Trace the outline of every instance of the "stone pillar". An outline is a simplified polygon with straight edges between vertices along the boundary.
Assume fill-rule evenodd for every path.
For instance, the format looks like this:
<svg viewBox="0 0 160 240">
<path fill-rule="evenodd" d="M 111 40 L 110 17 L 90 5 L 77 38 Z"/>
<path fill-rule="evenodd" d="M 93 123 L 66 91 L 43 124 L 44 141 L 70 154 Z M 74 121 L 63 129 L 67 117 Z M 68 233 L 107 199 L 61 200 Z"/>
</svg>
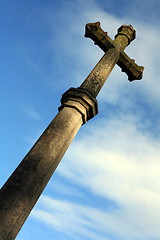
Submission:
<svg viewBox="0 0 160 240">
<path fill-rule="evenodd" d="M 83 124 L 98 113 L 97 106 L 97 102 L 87 91 L 78 89 L 71 88 L 62 96 L 60 111 L 47 128 L 42 135 L 29 152 L 11 176 L 2 188 L 0 192 L 0 240 L 14 240 L 22 226 L 38 199 L 59 163 L 82 124 Z"/>
</svg>

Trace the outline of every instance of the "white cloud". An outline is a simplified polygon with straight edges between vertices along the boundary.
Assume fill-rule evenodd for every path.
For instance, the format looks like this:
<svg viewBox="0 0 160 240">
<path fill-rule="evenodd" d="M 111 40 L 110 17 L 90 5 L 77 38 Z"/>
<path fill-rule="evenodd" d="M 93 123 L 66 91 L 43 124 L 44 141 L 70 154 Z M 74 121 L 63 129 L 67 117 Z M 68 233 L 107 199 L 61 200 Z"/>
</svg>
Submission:
<svg viewBox="0 0 160 240">
<path fill-rule="evenodd" d="M 49 197 L 43 195 L 40 200 L 39 203 L 41 207 L 45 207 L 45 210 L 42 210 L 36 209 L 32 211 L 32 217 L 40 219 L 45 223 L 53 228 L 54 228 L 63 232 L 66 232 L 74 238 L 72 239 L 79 239 L 81 238 L 77 236 L 84 236 L 88 239 L 102 240 L 103 238 L 95 232 L 98 231 L 103 231 L 104 233 L 103 219 L 106 215 L 102 212 L 94 208 L 92 208 L 88 206 L 84 206 L 80 204 L 69 202 L 68 201 L 54 200 Z M 105 237 L 105 239 L 110 239 L 106 237 Z M 46 210 L 47 207 L 47 212 Z"/>
<path fill-rule="evenodd" d="M 121 208 L 122 215 L 119 221 L 124 221 L 124 225 L 128 224 L 128 218 L 131 220 L 130 224 L 136 227 L 133 232 L 135 235 L 138 228 L 140 234 L 145 237 L 149 236 L 152 240 L 156 233 L 156 236 L 160 235 L 159 231 L 157 232 L 160 219 L 159 203 L 160 197 L 159 181 L 160 181 L 159 173 L 160 165 L 159 158 L 160 160 L 159 143 L 157 142 L 148 135 L 141 132 L 139 128 L 136 127 L 136 123 L 132 123 L 124 120 L 112 120 L 106 124 L 103 123 L 103 127 L 99 127 L 90 132 L 90 137 L 86 136 L 82 143 L 77 143 L 73 146 L 66 162 L 65 161 L 59 170 L 63 176 L 65 176 L 77 182 L 88 187 L 96 194 L 116 201 Z M 68 170 L 68 166 L 72 166 L 72 168 Z M 149 229 L 144 233 L 145 228 Z M 151 231 L 149 226 L 153 226 Z"/>
</svg>

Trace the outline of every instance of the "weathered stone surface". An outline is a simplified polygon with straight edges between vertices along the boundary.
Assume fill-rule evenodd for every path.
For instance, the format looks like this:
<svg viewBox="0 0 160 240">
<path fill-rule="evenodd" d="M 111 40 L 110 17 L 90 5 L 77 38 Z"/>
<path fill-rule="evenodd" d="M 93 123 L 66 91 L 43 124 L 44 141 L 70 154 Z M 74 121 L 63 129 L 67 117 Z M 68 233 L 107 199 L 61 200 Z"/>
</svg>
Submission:
<svg viewBox="0 0 160 240">
<path fill-rule="evenodd" d="M 115 39 L 114 43 L 119 42 L 119 39 L 118 39 L 120 35 L 125 35 L 123 36 L 127 37 L 128 41 L 128 45 L 127 43 L 128 46 L 132 40 L 133 41 L 135 39 L 136 35 L 136 33 L 132 26 L 133 25 L 122 25 L 118 30 L 118 32 L 116 36 L 115 35 Z M 124 45 L 123 41 L 120 40 L 120 42 Z M 123 46 L 121 46 L 121 49 L 123 49 Z M 126 41 L 125 39 L 124 41 Z"/>
<path fill-rule="evenodd" d="M 80 87 L 80 88 L 85 89 L 95 97 L 96 97 L 101 89 L 105 82 L 119 58 L 119 53 L 120 55 L 119 49 L 115 48 L 111 48 L 106 52 L 98 63 Z"/>
</svg>

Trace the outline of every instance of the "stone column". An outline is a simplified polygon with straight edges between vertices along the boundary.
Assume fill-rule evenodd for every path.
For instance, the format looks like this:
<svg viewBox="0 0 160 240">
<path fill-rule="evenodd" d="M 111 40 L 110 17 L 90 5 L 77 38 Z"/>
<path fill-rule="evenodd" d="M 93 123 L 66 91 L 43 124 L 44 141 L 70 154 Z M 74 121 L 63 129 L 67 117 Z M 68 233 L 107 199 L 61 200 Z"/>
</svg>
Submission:
<svg viewBox="0 0 160 240">
<path fill-rule="evenodd" d="M 60 111 L 47 128 L 42 135 L 29 152 L 11 176 L 2 188 L 0 192 L 0 240 L 14 240 L 23 224 L 28 216 L 55 170 L 66 151 L 77 133 L 82 124 L 97 114 L 97 102 L 87 91 L 78 89 L 71 88 L 62 96 Z"/>
</svg>

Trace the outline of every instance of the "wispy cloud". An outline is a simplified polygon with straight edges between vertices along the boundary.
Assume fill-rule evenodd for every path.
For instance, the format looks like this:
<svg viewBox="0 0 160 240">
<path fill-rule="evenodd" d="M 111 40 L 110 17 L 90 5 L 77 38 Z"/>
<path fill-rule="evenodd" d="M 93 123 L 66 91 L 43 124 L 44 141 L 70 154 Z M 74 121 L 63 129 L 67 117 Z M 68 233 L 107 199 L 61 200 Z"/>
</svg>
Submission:
<svg viewBox="0 0 160 240">
<path fill-rule="evenodd" d="M 160 235 L 158 228 L 160 219 L 159 202 L 160 198 L 159 183 L 160 179 L 159 174 L 160 162 L 159 143 L 150 136 L 141 132 L 139 126 L 136 126 L 136 122 L 129 122 L 126 115 L 126 119 L 112 120 L 105 124 L 104 121 L 102 127 L 94 127 L 94 131 L 90 131 L 90 136 L 85 135 L 83 141 L 78 143 L 71 147 L 68 158 L 58 170 L 62 175 L 75 181 L 79 184 L 86 186 L 98 195 L 111 199 L 117 202 L 120 206 L 121 217 L 118 219 L 118 213 L 114 212 L 110 215 L 118 221 L 116 226 L 113 232 L 121 232 L 123 236 L 122 239 L 134 239 L 132 236 L 144 238 L 150 237 L 151 240 Z M 130 229 L 131 237 L 125 235 L 126 233 L 126 229 Z M 123 221 L 124 228 L 117 226 L 121 226 Z M 106 222 L 106 227 L 108 226 L 109 222 Z M 110 227 L 113 228 L 113 221 Z M 72 169 L 68 167 L 72 165 Z M 74 156 L 76 156 L 76 163 Z"/>
<path fill-rule="evenodd" d="M 105 217 L 105 213 L 102 212 L 95 208 L 92 208 L 88 206 L 83 206 L 83 205 L 71 202 L 58 200 L 54 200 L 51 198 L 43 195 L 40 200 L 39 203 L 42 208 L 45 207 L 45 211 L 43 210 L 39 210 L 37 209 L 32 211 L 32 217 L 34 217 L 39 219 L 48 225 L 52 226 L 51 227 L 63 232 L 68 232 L 68 236 L 69 235 L 75 239 L 80 239 L 80 237 L 77 237 L 78 235 L 82 237 L 87 237 L 87 239 L 90 239 L 101 240 L 105 238 L 102 237 L 104 233 L 104 226 L 103 221 Z M 109 239 L 106 235 L 105 239 Z M 100 235 L 96 232 L 100 232 L 101 231 Z M 47 212 L 46 210 L 47 207 Z"/>
<path fill-rule="evenodd" d="M 39 114 L 34 108 L 33 106 L 23 103 L 22 103 L 20 104 L 19 105 L 19 106 L 22 112 L 23 112 L 29 117 L 33 119 L 40 120 L 41 118 Z"/>
</svg>

